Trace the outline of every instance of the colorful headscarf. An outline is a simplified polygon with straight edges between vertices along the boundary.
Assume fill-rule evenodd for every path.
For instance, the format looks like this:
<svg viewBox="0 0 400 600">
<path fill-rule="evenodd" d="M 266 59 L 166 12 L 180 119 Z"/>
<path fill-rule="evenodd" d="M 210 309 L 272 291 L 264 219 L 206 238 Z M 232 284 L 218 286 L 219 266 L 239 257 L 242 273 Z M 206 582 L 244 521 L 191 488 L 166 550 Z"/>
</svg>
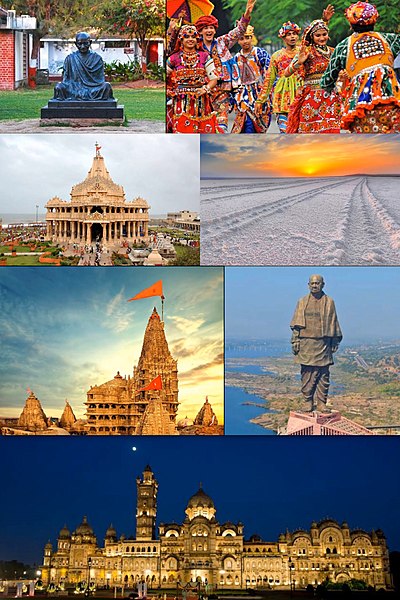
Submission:
<svg viewBox="0 0 400 600">
<path fill-rule="evenodd" d="M 181 27 L 178 34 L 176 47 L 175 50 L 180 50 L 182 46 L 182 41 L 188 34 L 195 35 L 195 36 L 197 40 L 198 34 L 197 30 L 194 24 L 186 24 Z"/>
<path fill-rule="evenodd" d="M 329 32 L 329 28 L 326 22 L 321 19 L 317 19 L 317 20 L 312 21 L 309 26 L 305 29 L 302 37 L 303 39 L 304 40 L 310 44 L 313 44 L 313 40 L 312 35 L 318 30 L 323 29 Z"/>
<path fill-rule="evenodd" d="M 213 16 L 211 15 L 204 15 L 198 18 L 195 24 L 198 33 L 202 33 L 201 32 L 204 27 L 213 26 L 217 31 L 219 23 L 217 19 Z"/>
<path fill-rule="evenodd" d="M 285 22 L 279 30 L 278 35 L 278 37 L 283 38 L 291 31 L 292 31 L 298 34 L 300 33 L 301 29 L 297 24 L 290 21 L 286 22 Z"/>
<path fill-rule="evenodd" d="M 348 7 L 344 12 L 345 16 L 351 25 L 374 25 L 379 17 L 378 9 L 372 4 L 365 2 L 358 2 Z"/>
</svg>

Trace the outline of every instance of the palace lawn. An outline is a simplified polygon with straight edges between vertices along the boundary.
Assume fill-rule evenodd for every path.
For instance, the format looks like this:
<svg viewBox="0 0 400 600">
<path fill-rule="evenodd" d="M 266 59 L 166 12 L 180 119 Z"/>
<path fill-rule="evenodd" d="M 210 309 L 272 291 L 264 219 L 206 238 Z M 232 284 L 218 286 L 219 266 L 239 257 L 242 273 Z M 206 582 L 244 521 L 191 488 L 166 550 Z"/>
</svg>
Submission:
<svg viewBox="0 0 400 600">
<path fill-rule="evenodd" d="M 21 121 L 27 119 L 40 119 L 40 109 L 47 105 L 48 100 L 53 97 L 54 85 L 39 86 L 35 89 L 23 88 L 13 91 L 0 91 L 0 121 L 10 120 Z M 118 100 L 118 104 L 123 104 L 125 108 L 125 113 L 127 121 L 136 120 L 165 121 L 165 93 L 164 88 L 149 88 L 127 89 L 119 88 L 113 85 L 114 91 L 114 96 Z"/>
</svg>

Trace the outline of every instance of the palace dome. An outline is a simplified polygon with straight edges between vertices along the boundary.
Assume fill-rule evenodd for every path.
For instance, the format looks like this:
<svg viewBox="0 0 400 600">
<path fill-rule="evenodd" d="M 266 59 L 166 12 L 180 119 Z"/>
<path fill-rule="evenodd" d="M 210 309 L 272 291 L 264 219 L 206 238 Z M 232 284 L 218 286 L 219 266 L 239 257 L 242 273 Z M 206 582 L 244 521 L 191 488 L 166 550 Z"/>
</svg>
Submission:
<svg viewBox="0 0 400 600">
<path fill-rule="evenodd" d="M 196 508 L 200 507 L 207 508 L 215 508 L 213 500 L 205 493 L 201 487 L 200 487 L 198 491 L 193 495 L 190 498 L 187 505 L 188 508 Z"/>
<path fill-rule="evenodd" d="M 87 521 L 87 517 L 85 516 L 84 516 L 81 524 L 77 527 L 75 532 L 76 534 L 85 535 L 93 535 L 93 530 Z"/>
</svg>

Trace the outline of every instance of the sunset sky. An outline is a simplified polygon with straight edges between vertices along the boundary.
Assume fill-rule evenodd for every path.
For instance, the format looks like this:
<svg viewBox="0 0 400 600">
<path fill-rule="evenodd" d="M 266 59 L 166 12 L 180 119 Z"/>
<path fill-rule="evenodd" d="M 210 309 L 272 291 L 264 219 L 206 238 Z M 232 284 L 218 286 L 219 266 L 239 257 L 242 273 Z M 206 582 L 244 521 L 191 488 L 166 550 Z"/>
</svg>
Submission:
<svg viewBox="0 0 400 600">
<path fill-rule="evenodd" d="M 356 173 L 377 174 L 400 174 L 400 138 L 395 135 L 342 135 L 338 136 L 326 135 L 284 135 L 271 138 L 264 136 L 201 136 L 201 178 L 210 177 L 307 177 L 342 176 Z"/>
<path fill-rule="evenodd" d="M 179 402 L 178 418 L 195 417 L 207 394 L 219 420 L 223 421 L 223 342 L 222 269 L 218 267 L 162 269 L 111 269 L 107 268 L 87 269 L 71 268 L 58 270 L 49 268 L 21 267 L 0 270 L 0 416 L 19 416 L 30 388 L 41 402 L 47 416 L 60 417 L 67 398 L 78 418 L 84 416 L 86 393 L 92 385 L 99 385 L 112 379 L 119 370 L 122 375 L 131 375 L 140 355 L 145 328 L 154 306 L 161 316 L 161 302 L 159 296 L 127 303 L 129 298 L 162 278 L 165 298 L 165 334 L 173 357 L 178 360 Z"/>
</svg>

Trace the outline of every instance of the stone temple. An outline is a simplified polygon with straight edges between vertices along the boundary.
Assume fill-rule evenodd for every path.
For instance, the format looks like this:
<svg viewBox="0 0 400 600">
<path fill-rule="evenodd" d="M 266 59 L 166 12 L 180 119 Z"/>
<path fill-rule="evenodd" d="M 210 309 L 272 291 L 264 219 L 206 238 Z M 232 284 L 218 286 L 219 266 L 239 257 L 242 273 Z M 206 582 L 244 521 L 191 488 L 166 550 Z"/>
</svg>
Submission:
<svg viewBox="0 0 400 600">
<path fill-rule="evenodd" d="M 47 210 L 46 219 L 46 239 L 59 244 L 67 244 L 88 245 L 98 242 L 105 246 L 119 245 L 125 241 L 132 244 L 142 242 L 148 243 L 149 204 L 142 198 L 136 198 L 130 202 L 126 200 L 123 187 L 115 183 L 111 178 L 100 152 L 100 147 L 96 145 L 96 151 L 92 166 L 85 180 L 72 187 L 70 203 L 54 196 L 45 206 Z"/>
<path fill-rule="evenodd" d="M 218 420 L 207 397 L 198 412 L 194 420 L 184 419 L 177 420 L 179 403 L 178 398 L 178 366 L 169 349 L 163 323 L 155 307 L 149 318 L 144 335 L 141 354 L 132 376 L 122 377 L 119 372 L 111 380 L 99 385 L 91 386 L 87 393 L 86 410 L 86 419 L 76 419 L 71 407 L 67 401 L 61 419 L 49 419 L 44 412 L 39 400 L 31 391 L 19 419 L 0 419 L 0 433 L 10 435 L 17 435 L 33 433 L 46 434 L 101 435 L 223 435 L 223 425 L 218 425 Z M 160 376 L 162 389 L 151 389 L 150 383 Z"/>
<path fill-rule="evenodd" d="M 279 589 L 289 588 L 292 582 L 297 589 L 322 583 L 326 578 L 335 583 L 343 583 L 354 578 L 378 589 L 391 587 L 388 550 L 382 530 L 367 532 L 330 519 L 312 523 L 309 530 L 300 529 L 282 534 L 274 541 L 265 541 L 256 534 L 245 540 L 243 523 L 222 522 L 217 521 L 214 501 L 201 487 L 187 502 L 183 523 L 160 523 L 156 534 L 158 484 L 150 466 L 146 466 L 142 476 L 136 479 L 137 496 L 136 505 L 136 532 L 134 536 L 117 535 L 116 529 L 111 524 L 105 533 L 104 544 L 98 543 L 95 533 L 85 517 L 72 533 L 65 525 L 58 536 L 56 549 L 49 541 L 45 546 L 42 573 L 43 582 L 73 586 L 87 579 L 89 573 L 90 583 L 99 586 L 134 588 L 138 581 L 146 581 L 154 590 L 158 587 L 176 589 L 180 585 L 197 582 L 231 590 L 261 587 Z M 260 519 L 268 517 L 260 514 Z"/>
<path fill-rule="evenodd" d="M 141 353 L 137 366 L 133 369 L 133 376 L 123 377 L 118 373 L 112 380 L 98 386 L 91 387 L 87 394 L 87 433 L 104 435 L 111 434 L 176 434 L 176 419 L 178 408 L 178 373 L 177 362 L 171 355 L 166 338 L 163 323 L 155 307 L 146 326 Z M 160 374 L 163 386 L 161 390 L 142 390 Z"/>
</svg>

